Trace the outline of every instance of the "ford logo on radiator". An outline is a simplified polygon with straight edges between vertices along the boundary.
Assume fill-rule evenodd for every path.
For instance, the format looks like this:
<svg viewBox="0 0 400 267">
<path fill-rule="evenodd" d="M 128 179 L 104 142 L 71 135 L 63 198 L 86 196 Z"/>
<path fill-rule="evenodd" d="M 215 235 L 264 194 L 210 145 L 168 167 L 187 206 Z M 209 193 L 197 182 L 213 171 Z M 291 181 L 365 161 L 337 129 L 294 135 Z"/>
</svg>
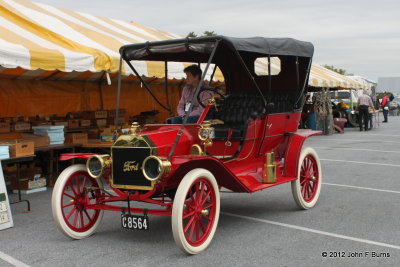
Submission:
<svg viewBox="0 0 400 267">
<path fill-rule="evenodd" d="M 139 170 L 139 163 L 135 161 L 126 161 L 125 163 L 124 161 L 123 170 L 124 172 L 137 171 Z"/>
</svg>

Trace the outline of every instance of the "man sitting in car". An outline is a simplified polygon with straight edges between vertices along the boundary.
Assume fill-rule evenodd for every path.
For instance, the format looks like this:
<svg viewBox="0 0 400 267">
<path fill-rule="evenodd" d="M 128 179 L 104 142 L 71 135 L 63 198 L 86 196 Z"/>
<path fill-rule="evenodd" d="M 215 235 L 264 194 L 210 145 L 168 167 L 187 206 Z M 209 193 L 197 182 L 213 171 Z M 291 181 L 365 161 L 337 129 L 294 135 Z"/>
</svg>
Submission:
<svg viewBox="0 0 400 267">
<path fill-rule="evenodd" d="M 199 84 L 202 74 L 201 68 L 197 65 L 193 64 L 185 68 L 184 71 L 186 75 L 186 84 L 183 89 L 180 101 L 177 108 L 178 116 L 173 117 L 168 119 L 168 122 L 174 124 L 182 124 L 186 111 L 184 110 L 188 109 L 197 88 Z M 204 109 L 198 102 L 197 99 L 193 99 L 193 108 L 188 118 L 187 123 L 196 123 L 198 120 Z M 212 93 L 209 91 L 204 91 L 200 93 L 200 99 L 203 104 L 207 104 L 206 100 L 212 97 Z M 201 89 L 207 88 L 204 82 Z"/>
</svg>

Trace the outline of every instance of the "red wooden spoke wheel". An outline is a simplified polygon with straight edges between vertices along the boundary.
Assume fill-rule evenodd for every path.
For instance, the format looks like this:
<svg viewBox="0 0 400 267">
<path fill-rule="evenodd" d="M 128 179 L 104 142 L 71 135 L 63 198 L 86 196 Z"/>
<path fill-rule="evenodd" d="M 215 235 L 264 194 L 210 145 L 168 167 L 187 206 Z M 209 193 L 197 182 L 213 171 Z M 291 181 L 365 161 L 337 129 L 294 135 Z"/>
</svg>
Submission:
<svg viewBox="0 0 400 267">
<path fill-rule="evenodd" d="M 102 218 L 104 210 L 87 209 L 87 205 L 92 204 L 98 204 L 101 196 L 101 189 L 103 189 L 103 185 L 100 179 L 94 179 L 89 176 L 84 165 L 72 165 L 63 171 L 58 178 L 53 190 L 52 199 L 52 207 L 53 217 L 57 225 L 62 232 L 73 239 L 82 239 L 94 233 Z"/>
<path fill-rule="evenodd" d="M 311 202 L 315 196 L 316 195 L 319 182 L 318 166 L 316 162 L 315 158 L 310 155 L 307 155 L 304 159 L 301 167 L 300 174 L 300 180 L 301 190 L 303 198 L 306 202 Z"/>
<path fill-rule="evenodd" d="M 298 206 L 303 209 L 308 209 L 314 207 L 319 197 L 321 189 L 322 178 L 320 161 L 318 156 L 314 149 L 307 147 L 302 150 L 299 160 L 298 180 L 292 181 L 292 190 L 293 196 Z"/>
<path fill-rule="evenodd" d="M 220 207 L 220 202 L 218 185 L 214 177 L 209 171 L 202 169 L 195 169 L 186 174 L 178 188 L 174 201 L 172 215 L 172 227 L 175 243 L 185 252 L 191 254 L 196 254 L 207 248 L 213 238 L 218 223 Z"/>
</svg>

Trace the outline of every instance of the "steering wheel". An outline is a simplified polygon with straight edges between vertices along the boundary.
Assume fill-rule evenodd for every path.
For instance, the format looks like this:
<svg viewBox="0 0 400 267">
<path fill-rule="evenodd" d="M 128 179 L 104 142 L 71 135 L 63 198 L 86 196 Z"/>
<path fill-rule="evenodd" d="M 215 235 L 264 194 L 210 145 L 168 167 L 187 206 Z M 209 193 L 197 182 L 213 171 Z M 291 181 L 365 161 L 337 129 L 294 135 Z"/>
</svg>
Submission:
<svg viewBox="0 0 400 267">
<path fill-rule="evenodd" d="M 201 89 L 198 95 L 197 96 L 197 100 L 200 106 L 201 105 L 204 109 L 206 105 L 203 104 L 200 98 L 201 93 L 205 91 L 210 91 L 218 95 L 223 99 L 221 100 L 225 100 L 225 96 L 219 92 L 218 93 L 218 88 L 222 86 L 223 85 L 219 85 L 213 88 L 207 88 Z"/>
</svg>

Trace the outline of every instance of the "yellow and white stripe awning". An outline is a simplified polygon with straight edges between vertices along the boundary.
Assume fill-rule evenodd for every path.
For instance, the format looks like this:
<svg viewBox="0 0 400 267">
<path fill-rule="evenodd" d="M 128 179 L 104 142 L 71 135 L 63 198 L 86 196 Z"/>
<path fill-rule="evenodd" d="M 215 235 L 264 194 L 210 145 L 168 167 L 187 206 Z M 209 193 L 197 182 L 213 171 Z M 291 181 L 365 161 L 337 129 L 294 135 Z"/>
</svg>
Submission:
<svg viewBox="0 0 400 267">
<path fill-rule="evenodd" d="M 344 75 L 338 73 L 328 69 L 316 63 L 313 63 L 312 66 L 309 81 L 309 86 L 318 87 L 334 88 L 343 89 L 347 88 L 352 89 L 366 89 L 370 87 L 366 84 L 361 83 Z"/>
<path fill-rule="evenodd" d="M 119 49 L 122 45 L 141 42 L 171 39 L 181 37 L 174 34 L 146 27 L 137 23 L 99 17 L 79 12 L 56 8 L 51 6 L 26 0 L 0 0 L 0 65 L 4 68 L 20 68 L 26 70 L 33 70 L 71 72 L 99 72 L 104 71 L 113 73 L 118 71 L 119 63 Z M 158 76 L 161 68 L 164 75 L 163 64 L 136 62 L 135 66 L 141 74 L 148 76 Z M 180 72 L 184 65 L 179 64 Z M 171 66 L 172 72 L 175 66 Z"/>
</svg>

